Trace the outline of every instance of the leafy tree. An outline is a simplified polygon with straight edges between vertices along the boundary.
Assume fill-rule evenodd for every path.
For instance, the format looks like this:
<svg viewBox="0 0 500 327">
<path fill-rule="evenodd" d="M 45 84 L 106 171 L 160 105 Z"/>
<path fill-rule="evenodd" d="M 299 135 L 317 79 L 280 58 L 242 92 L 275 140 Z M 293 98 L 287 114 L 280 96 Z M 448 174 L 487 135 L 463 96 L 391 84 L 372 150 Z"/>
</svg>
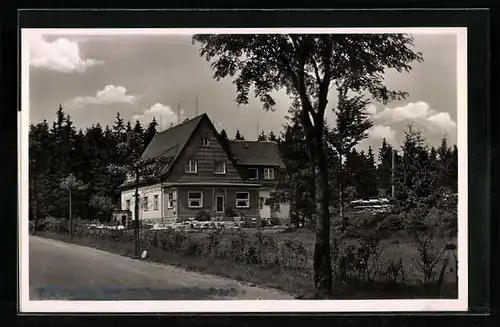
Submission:
<svg viewBox="0 0 500 327">
<path fill-rule="evenodd" d="M 110 217 L 111 212 L 114 208 L 112 199 L 109 197 L 98 195 L 93 195 L 89 201 L 89 205 L 96 210 L 98 220 L 103 221 L 105 217 Z"/>
<path fill-rule="evenodd" d="M 233 139 L 238 140 L 245 140 L 244 136 L 241 134 L 239 130 L 237 130 L 235 136 L 235 138 Z"/>
<path fill-rule="evenodd" d="M 267 141 L 267 137 L 263 130 L 262 130 L 260 134 L 258 135 L 257 140 L 258 141 Z"/>
<path fill-rule="evenodd" d="M 331 131 L 327 131 L 329 143 L 335 148 L 341 161 L 340 166 L 338 180 L 339 185 L 340 215 L 344 228 L 348 225 L 344 215 L 343 174 L 343 168 L 342 157 L 349 152 L 361 141 L 367 137 L 367 131 L 373 124 L 370 120 L 367 112 L 366 107 L 369 102 L 360 95 L 349 98 L 347 94 L 348 90 L 346 86 L 342 86 L 337 88 L 338 94 L 338 104 L 334 112 L 337 118 L 336 125 Z M 361 191 L 364 188 L 356 188 Z"/>
<path fill-rule="evenodd" d="M 313 262 L 314 274 L 314 282 L 318 297 L 328 297 L 332 291 L 332 276 L 330 254 L 329 176 L 324 150 L 324 141 L 325 112 L 328 102 L 328 95 L 332 84 L 359 93 L 363 92 L 368 93 L 375 99 L 385 103 L 393 99 L 401 99 L 408 95 L 404 92 L 389 90 L 383 83 L 383 75 L 386 69 L 394 69 L 399 72 L 411 70 L 411 63 L 422 60 L 422 55 L 412 50 L 413 40 L 410 36 L 401 34 L 368 34 L 308 35 L 292 34 L 230 35 L 220 34 L 218 35 L 194 35 L 193 42 L 201 45 L 200 54 L 213 63 L 214 77 L 218 80 L 228 76 L 235 77 L 234 82 L 237 88 L 236 101 L 240 104 L 248 104 L 250 90 L 253 86 L 255 96 L 261 100 L 264 110 L 272 110 L 276 103 L 272 95 L 273 91 L 285 89 L 294 101 L 300 104 L 300 118 L 304 128 L 315 173 L 317 230 Z"/>
<path fill-rule="evenodd" d="M 300 119 L 293 114 L 293 110 L 291 110 L 292 116 L 286 118 L 289 123 L 285 125 L 280 137 L 277 142 L 278 151 L 286 169 L 286 173 L 283 179 L 279 181 L 277 188 L 278 192 L 277 196 L 285 201 L 289 201 L 291 206 L 291 223 L 304 225 L 307 222 L 312 228 L 314 225 L 311 219 L 314 209 L 314 189 L 315 187 L 313 170 L 309 168 L 308 161 L 309 153 L 307 150 L 307 145 L 303 128 L 300 123 Z"/>
</svg>

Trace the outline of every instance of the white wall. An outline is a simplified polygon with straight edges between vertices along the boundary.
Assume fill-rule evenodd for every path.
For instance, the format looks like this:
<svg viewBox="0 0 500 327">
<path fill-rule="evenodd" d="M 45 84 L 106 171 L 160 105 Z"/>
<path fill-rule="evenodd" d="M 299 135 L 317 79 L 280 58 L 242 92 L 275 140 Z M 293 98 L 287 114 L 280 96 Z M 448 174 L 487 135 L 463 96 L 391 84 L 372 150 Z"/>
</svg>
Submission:
<svg viewBox="0 0 500 327">
<path fill-rule="evenodd" d="M 139 208 L 139 220 L 146 219 L 146 220 L 153 219 L 161 219 L 162 217 L 163 200 L 164 200 L 160 184 L 153 184 L 155 185 L 140 187 L 139 190 L 139 198 L 142 200 L 144 196 L 148 196 L 148 209 L 146 212 L 144 207 Z M 134 221 L 135 217 L 134 209 L 135 207 L 135 189 L 130 189 L 121 192 L 121 205 L 123 210 L 127 209 L 126 208 L 126 200 L 129 199 L 130 201 L 130 209 L 132 213 L 132 218 Z M 154 195 L 158 195 L 158 210 L 154 210 Z"/>
<path fill-rule="evenodd" d="M 271 214 L 271 209 L 269 205 L 264 205 L 262 209 L 260 209 L 260 217 L 263 218 L 269 218 L 274 217 L 278 218 L 282 220 L 286 220 L 289 218 L 290 210 L 290 205 L 287 203 L 280 203 L 280 210 L 274 210 Z M 263 197 L 264 199 L 264 203 L 269 197 L 270 199 L 270 194 L 272 190 L 268 189 L 260 189 L 259 192 L 259 197 Z"/>
</svg>

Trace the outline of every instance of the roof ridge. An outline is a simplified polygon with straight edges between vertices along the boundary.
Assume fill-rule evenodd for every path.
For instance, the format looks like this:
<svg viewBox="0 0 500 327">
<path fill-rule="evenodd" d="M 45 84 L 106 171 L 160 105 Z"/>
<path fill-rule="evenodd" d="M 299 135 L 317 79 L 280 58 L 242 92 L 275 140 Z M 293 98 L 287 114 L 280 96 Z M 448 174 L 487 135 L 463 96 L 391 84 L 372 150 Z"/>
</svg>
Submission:
<svg viewBox="0 0 500 327">
<path fill-rule="evenodd" d="M 159 135 L 165 133 L 165 132 L 174 130 L 177 127 L 182 126 L 188 123 L 193 121 L 193 120 L 197 118 L 201 118 L 201 116 L 206 115 L 206 113 L 202 113 L 183 122 L 168 128 L 166 130 L 159 132 L 158 132 L 154 135 Z"/>
</svg>

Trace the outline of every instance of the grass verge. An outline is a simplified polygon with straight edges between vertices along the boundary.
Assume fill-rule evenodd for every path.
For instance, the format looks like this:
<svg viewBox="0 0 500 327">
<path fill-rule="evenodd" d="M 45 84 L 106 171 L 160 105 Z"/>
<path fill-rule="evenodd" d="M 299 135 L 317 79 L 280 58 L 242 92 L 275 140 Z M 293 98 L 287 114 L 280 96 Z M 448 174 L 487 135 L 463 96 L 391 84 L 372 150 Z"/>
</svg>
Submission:
<svg viewBox="0 0 500 327">
<path fill-rule="evenodd" d="M 305 294 L 313 294 L 312 282 L 310 276 L 296 269 L 290 268 L 282 268 L 271 265 L 247 265 L 224 260 L 216 260 L 212 257 L 200 256 L 190 256 L 172 251 L 165 251 L 158 248 L 150 248 L 148 252 L 148 261 L 166 264 L 183 268 L 187 270 L 229 278 L 263 287 L 274 288 L 303 298 Z M 458 297 L 456 283 L 444 283 L 441 290 L 437 289 L 438 285 L 431 285 L 425 286 L 417 284 L 407 284 L 403 283 L 393 284 L 386 282 L 360 283 L 356 281 L 348 281 L 342 285 L 334 297 L 338 299 L 412 299 L 435 298 L 438 292 L 442 294 L 439 298 L 453 299 Z M 71 241 L 67 235 L 53 232 L 37 232 L 37 236 L 48 238 L 94 248 L 129 257 L 134 257 L 134 243 L 114 242 L 106 240 L 96 240 L 92 238 L 75 236 Z"/>
</svg>

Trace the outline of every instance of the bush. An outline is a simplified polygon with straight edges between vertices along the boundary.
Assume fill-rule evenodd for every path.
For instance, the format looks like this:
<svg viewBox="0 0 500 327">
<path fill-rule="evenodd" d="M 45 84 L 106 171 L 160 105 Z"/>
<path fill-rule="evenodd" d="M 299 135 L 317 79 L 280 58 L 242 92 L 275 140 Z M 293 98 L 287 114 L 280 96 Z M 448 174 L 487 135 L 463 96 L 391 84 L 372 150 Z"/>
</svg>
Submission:
<svg viewBox="0 0 500 327">
<path fill-rule="evenodd" d="M 225 216 L 229 218 L 233 218 L 238 216 L 238 215 L 234 209 L 230 206 L 225 208 Z"/>
<path fill-rule="evenodd" d="M 386 275 L 388 280 L 392 283 L 398 283 L 400 280 L 404 282 L 405 278 L 402 259 L 400 258 L 399 260 L 391 259 L 389 259 L 388 264 L 386 270 Z"/>
<path fill-rule="evenodd" d="M 211 217 L 210 212 L 209 212 L 205 210 L 200 210 L 196 215 L 196 220 L 199 221 L 210 221 L 211 219 Z"/>
</svg>

